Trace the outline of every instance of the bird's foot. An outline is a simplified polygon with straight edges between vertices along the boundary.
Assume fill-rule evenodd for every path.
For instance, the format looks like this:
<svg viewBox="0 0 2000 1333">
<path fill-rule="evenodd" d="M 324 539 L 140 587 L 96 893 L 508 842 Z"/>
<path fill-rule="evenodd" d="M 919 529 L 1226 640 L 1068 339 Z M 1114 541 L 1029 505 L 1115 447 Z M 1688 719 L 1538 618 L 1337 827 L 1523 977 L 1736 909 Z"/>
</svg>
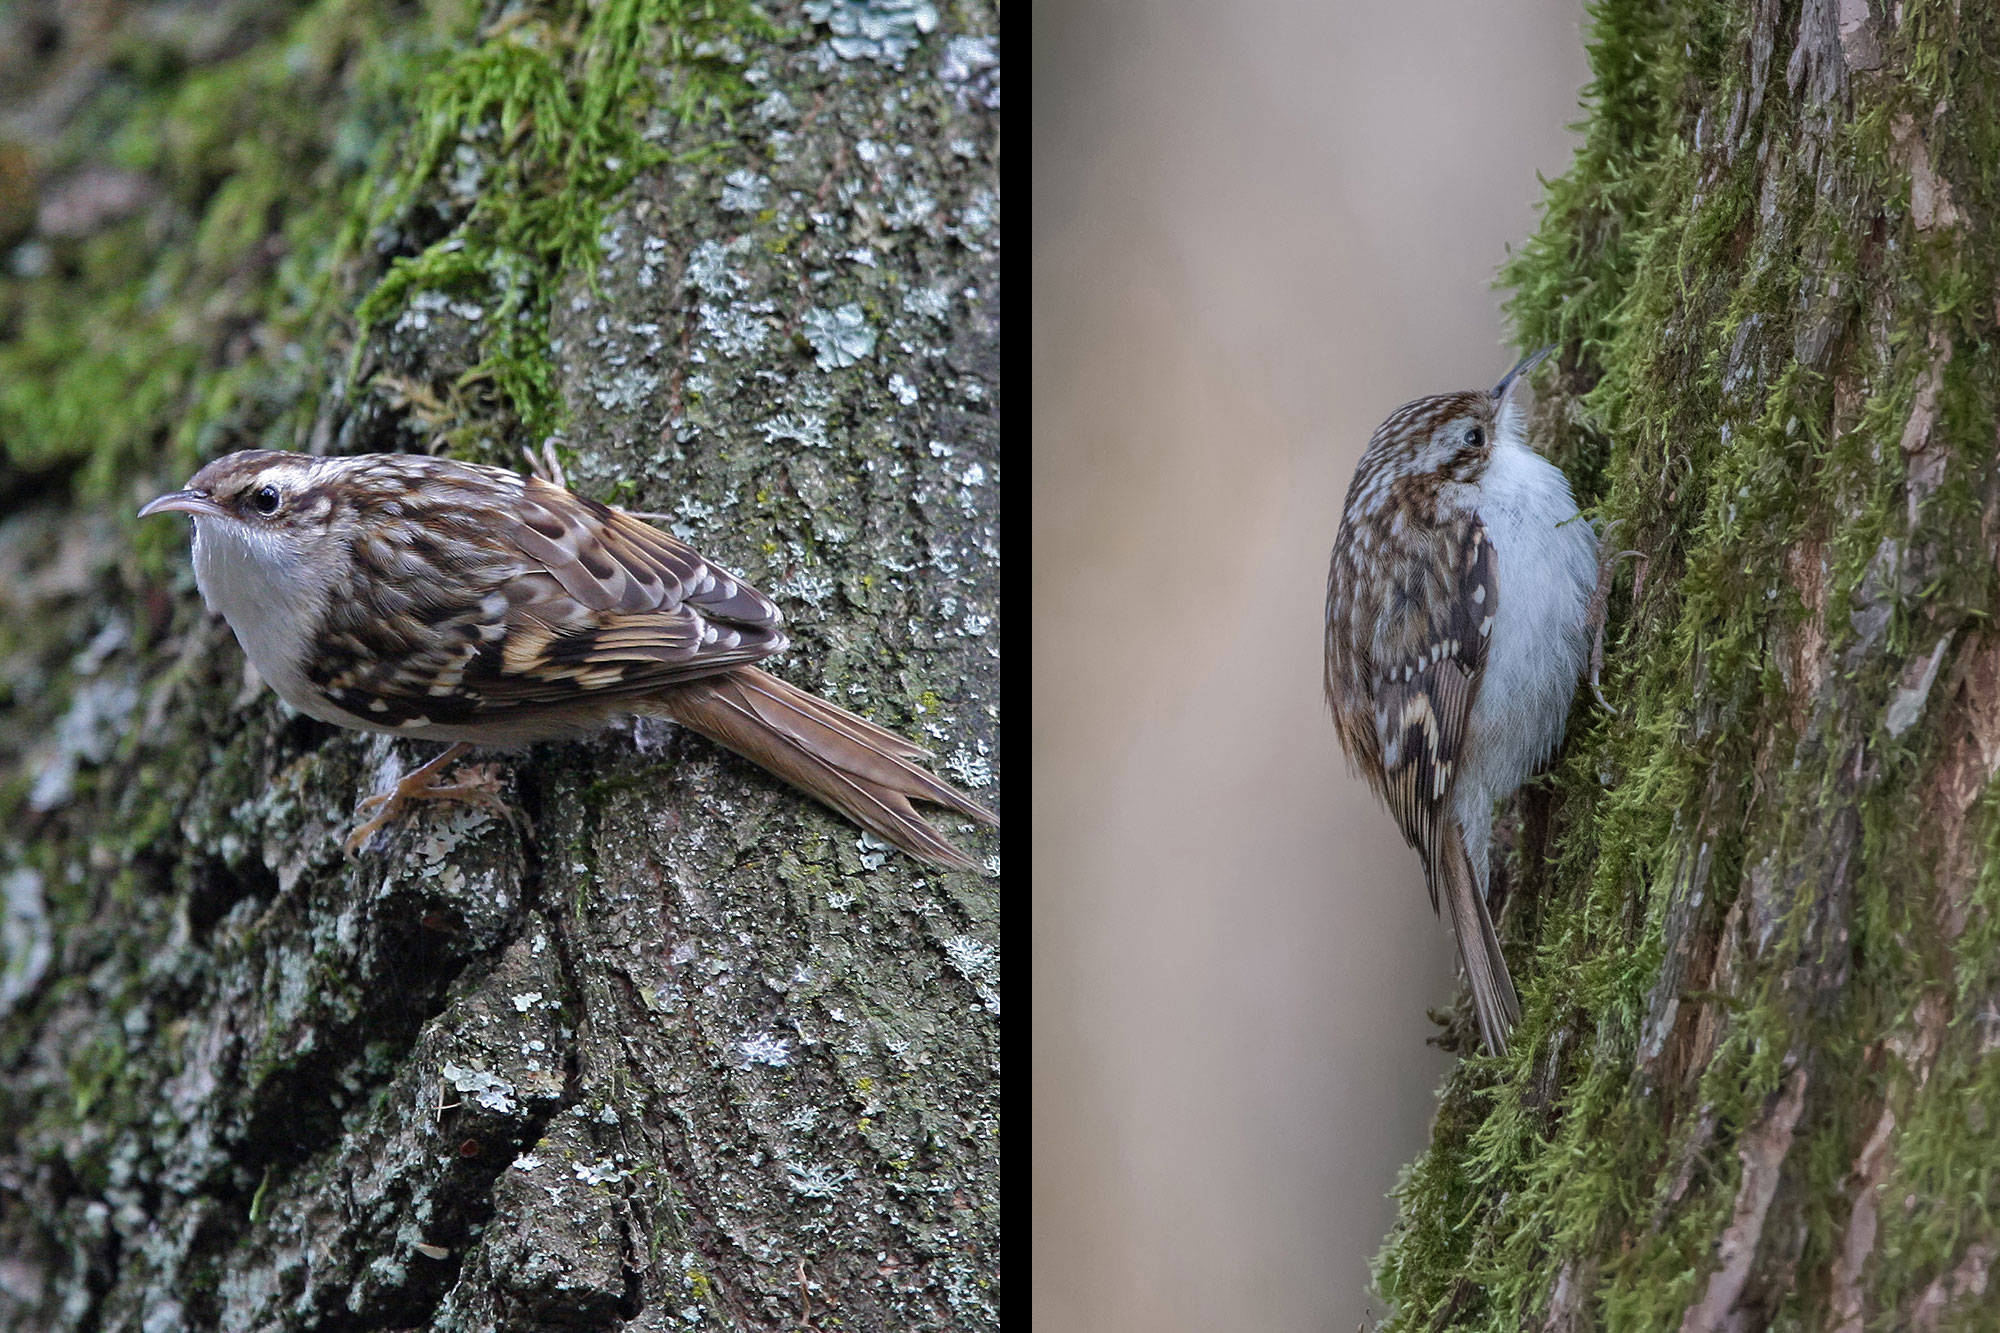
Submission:
<svg viewBox="0 0 2000 1333">
<path fill-rule="evenodd" d="M 1602 691 L 1601 682 L 1608 603 L 1615 579 L 1617 563 L 1624 557 L 1633 557 L 1638 562 L 1634 574 L 1633 602 L 1636 606 L 1643 588 L 1650 557 L 1637 550 L 1613 550 L 1610 543 L 1611 534 L 1624 520 L 1614 519 L 1608 523 L 1600 540 L 1596 585 L 1587 606 L 1586 619 L 1592 642 L 1588 678 L 1591 690 L 1599 705 L 1615 716 L 1620 710 L 1608 702 Z"/>
<path fill-rule="evenodd" d="M 563 489 L 568 489 L 565 473 L 556 451 L 553 437 L 545 440 L 539 458 L 531 446 L 523 445 L 523 452 L 532 475 Z"/>
<path fill-rule="evenodd" d="M 527 831 L 524 815 L 507 804 L 500 796 L 504 781 L 499 764 L 464 765 L 453 775 L 454 781 L 447 783 L 438 781 L 444 767 L 470 747 L 459 743 L 398 781 L 389 792 L 368 797 L 357 805 L 356 815 L 371 815 L 346 838 L 344 847 L 349 856 L 358 855 L 375 833 L 400 818 L 411 804 L 418 801 L 452 801 L 486 807 Z"/>
</svg>

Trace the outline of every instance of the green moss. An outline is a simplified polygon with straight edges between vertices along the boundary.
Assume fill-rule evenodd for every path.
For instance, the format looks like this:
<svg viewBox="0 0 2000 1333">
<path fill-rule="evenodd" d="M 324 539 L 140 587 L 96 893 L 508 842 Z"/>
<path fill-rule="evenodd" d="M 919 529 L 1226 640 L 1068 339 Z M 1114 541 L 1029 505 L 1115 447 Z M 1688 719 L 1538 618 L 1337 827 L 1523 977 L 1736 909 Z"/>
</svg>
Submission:
<svg viewBox="0 0 2000 1333">
<path fill-rule="evenodd" d="M 300 377 L 284 356 L 283 343 L 325 327 L 342 218 L 369 165 L 342 147 L 367 141 L 392 117 L 387 106 L 429 54 L 428 43 L 409 37 L 423 25 L 394 26 L 389 5 L 327 1 L 294 11 L 268 38 L 241 55 L 188 74 L 163 69 L 154 81 L 114 67 L 98 114 L 83 114 L 45 166 L 51 174 L 104 156 L 103 127 L 115 125 L 108 156 L 126 169 L 143 174 L 156 196 L 153 206 L 80 242 L 62 242 L 46 277 L 0 279 L 0 430 L 9 461 L 20 467 L 77 469 L 86 494 L 100 495 L 133 470 L 150 470 L 155 452 L 170 447 L 176 466 L 189 466 L 218 438 L 230 435 L 239 400 L 274 391 L 284 399 Z M 229 329 L 247 316 L 267 319 L 278 336 L 253 350 L 230 345 Z"/>
<path fill-rule="evenodd" d="M 266 1167 L 251 1198 L 248 1209 L 248 1219 L 254 1225 L 263 1219 L 265 1201 L 272 1174 L 271 1168 Z"/>
<path fill-rule="evenodd" d="M 405 214 L 446 169 L 455 150 L 471 149 L 486 176 L 465 218 L 417 254 L 397 260 L 356 311 L 364 325 L 391 317 L 419 290 L 460 292 L 495 303 L 484 321 L 483 359 L 461 377 L 460 385 L 489 378 L 532 438 L 555 428 L 562 416 L 548 349 L 548 304 L 558 272 L 591 269 L 605 205 L 642 170 L 664 159 L 664 151 L 642 133 L 658 91 L 646 71 L 662 60 L 680 63 L 682 75 L 671 104 L 678 117 L 726 111 L 747 97 L 750 88 L 727 65 L 687 53 L 733 28 L 762 23 L 746 3 L 687 3 L 683 0 L 614 0 L 516 23 L 457 55 L 429 79 L 419 99 L 416 130 L 397 172 L 397 186 L 379 200 L 371 223 L 378 228 Z M 560 30 L 564 22 L 581 25 L 572 36 Z"/>
<path fill-rule="evenodd" d="M 1921 1197 L 1961 1197 L 1992 1170 L 1990 1148 L 1965 1117 L 1994 1091 L 1968 1037 L 1923 1087 L 1879 1053 L 1943 976 L 1955 978 L 1961 1014 L 1991 1001 L 2000 984 L 1993 922 L 1999 810 L 1989 798 L 1972 812 L 1986 867 L 1960 939 L 1938 941 L 1936 887 L 1919 834 L 1935 825 L 1928 786 L 1946 744 L 1935 700 L 1920 726 L 1892 742 L 1878 723 L 1907 663 L 1947 633 L 1989 625 L 1996 578 L 1981 533 L 2000 387 L 1991 317 L 1995 247 L 1975 240 L 2000 197 L 2000 80 L 1993 21 L 1915 8 L 1889 40 L 1889 63 L 1913 78 L 1856 77 L 1852 124 L 1835 124 L 1817 162 L 1801 160 L 1812 137 L 1784 80 L 1798 17 L 1778 18 L 1760 106 L 1731 125 L 1752 84 L 1751 5 L 1654 6 L 1606 0 L 1594 7 L 1588 118 L 1574 164 L 1548 191 L 1542 227 L 1502 272 L 1523 346 L 1559 343 L 1562 365 L 1545 425 L 1584 502 L 1649 558 L 1643 601 L 1615 600 L 1604 686 L 1619 715 L 1580 706 L 1554 780 L 1556 818 L 1547 859 L 1521 867 L 1507 926 L 1523 981 L 1524 1027 L 1507 1060 L 1468 1059 L 1447 1082 L 1431 1146 L 1399 1185 L 1400 1218 L 1376 1269 L 1394 1328 L 1536 1324 L 1565 1265 L 1585 1264 L 1585 1304 L 1609 1327 L 1670 1327 L 1701 1288 L 1741 1180 L 1735 1144 L 1759 1123 L 1792 1062 L 1812 1075 L 1779 1206 L 1796 1241 L 1796 1287 L 1779 1305 L 1778 1323 L 1820 1308 L 1851 1206 L 1846 1177 L 1885 1097 L 1908 1108 L 1894 1168 Z M 1894 1290 L 1917 1290 L 1994 1224 L 1982 1204 L 1915 1221 L 1885 1209 L 1880 1250 L 1914 1266 Z M 1935 392 L 1944 477 L 1910 520 L 1901 438 L 1942 337 L 1955 349 Z M 1908 214 L 1908 172 L 1892 126 L 1914 113 L 1968 223 L 1920 234 Z M 1700 1069 L 1683 1069 L 1655 1022 L 1678 992 L 1681 1043 L 1703 1009 L 1716 1035 Z M 1734 949 L 1731 980 L 1663 989 L 1662 970 L 1678 949 L 1707 969 L 1718 947 Z M 1794 682 L 1792 647 L 1808 630 L 1825 634 L 1823 684 Z M 1825 552 L 1824 610 L 1805 604 L 1796 560 Z M 1853 391 L 1860 410 L 1842 420 L 1840 393 Z"/>
<path fill-rule="evenodd" d="M 547 305 L 557 271 L 591 262 L 604 202 L 664 151 L 644 136 L 653 109 L 675 117 L 725 115 L 749 93 L 735 68 L 705 52 L 730 32 L 768 27 L 748 4 L 726 0 L 626 0 L 538 5 L 481 27 L 479 5 L 436 0 L 415 21 L 388 0 L 324 0 L 300 7 L 248 52 L 189 74 L 135 56 L 96 114 L 51 154 L 50 173 L 106 156 L 97 128 L 117 126 L 107 155 L 158 190 L 156 206 L 61 249 L 45 277 L 0 277 L 0 447 L 15 467 L 74 472 L 85 495 L 105 496 L 166 451 L 169 471 L 185 471 L 228 447 L 305 447 L 327 396 L 356 392 L 370 325 L 392 319 L 419 291 L 457 291 L 489 304 L 479 362 L 452 388 L 476 403 L 456 415 L 495 414 L 543 433 L 560 417 L 547 352 Z M 470 160 L 485 172 L 470 201 L 454 208 L 440 177 Z M 180 539 L 161 525 L 138 538 L 155 565 Z M 376 277 L 376 255 L 407 250 Z M 675 72 L 664 89 L 648 73 L 662 64 Z M 246 344 L 239 330 L 252 323 L 264 332 Z"/>
<path fill-rule="evenodd" d="M 85 1044 L 70 1065 L 69 1073 L 73 1099 L 72 1113 L 77 1121 L 85 1120 L 120 1076 L 125 1066 L 124 1044 L 110 1031 L 101 1031 Z"/>
</svg>

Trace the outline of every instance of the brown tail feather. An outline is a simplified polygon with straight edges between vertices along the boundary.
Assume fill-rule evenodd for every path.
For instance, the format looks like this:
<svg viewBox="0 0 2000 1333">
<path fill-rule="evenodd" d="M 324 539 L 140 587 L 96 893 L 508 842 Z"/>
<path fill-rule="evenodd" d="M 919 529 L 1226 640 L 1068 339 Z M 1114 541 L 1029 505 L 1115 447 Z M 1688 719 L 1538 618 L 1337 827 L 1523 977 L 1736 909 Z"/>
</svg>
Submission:
<svg viewBox="0 0 2000 1333">
<path fill-rule="evenodd" d="M 743 668 L 688 683 L 658 697 L 658 711 L 750 760 L 914 856 L 949 869 L 976 869 L 978 864 L 936 832 L 911 806 L 913 798 L 944 806 L 985 825 L 998 826 L 997 815 L 913 763 L 929 753 L 913 743 L 827 701 L 755 668 Z"/>
<path fill-rule="evenodd" d="M 1450 919 L 1473 997 L 1475 1013 L 1484 1044 L 1490 1054 L 1505 1054 L 1510 1032 L 1519 1019 L 1519 1002 L 1493 923 L 1464 850 L 1463 842 L 1455 823 L 1444 830 L 1435 869 L 1434 896 L 1442 901 Z"/>
</svg>

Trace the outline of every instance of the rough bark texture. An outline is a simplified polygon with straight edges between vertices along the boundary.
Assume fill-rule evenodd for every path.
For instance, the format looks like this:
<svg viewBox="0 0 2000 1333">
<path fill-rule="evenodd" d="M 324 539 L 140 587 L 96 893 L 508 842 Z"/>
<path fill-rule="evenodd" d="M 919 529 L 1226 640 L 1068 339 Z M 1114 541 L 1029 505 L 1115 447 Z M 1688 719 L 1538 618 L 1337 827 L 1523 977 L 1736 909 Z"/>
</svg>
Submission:
<svg viewBox="0 0 2000 1333">
<path fill-rule="evenodd" d="M 2000 636 L 1993 625 L 1999 533 L 2000 19 L 1989 5 L 1823 0 L 1682 4 L 1605 0 L 1595 8 L 1587 140 L 1568 176 L 1550 184 L 1544 227 L 1508 268 L 1523 344 L 1562 348 L 1540 428 L 1623 547 L 1640 551 L 1614 600 L 1604 689 L 1618 715 L 1580 704 L 1553 780 L 1526 797 L 1505 922 L 1527 1015 L 1510 1059 L 1466 1061 L 1448 1081 L 1431 1148 L 1404 1178 L 1400 1219 L 1376 1272 L 1396 1328 L 1992 1328 L 1989 1268 L 2000 1246 L 1993 1201 L 2000 1111 Z"/>
<path fill-rule="evenodd" d="M 463 807 L 422 811 L 359 862 L 339 849 L 357 799 L 435 749 L 342 733 L 291 714 L 247 676 L 238 649 L 193 597 L 182 525 L 135 525 L 132 502 L 227 448 L 436 449 L 507 463 L 551 433 L 575 490 L 647 511 L 779 597 L 797 646 L 775 669 L 933 747 L 946 774 L 991 802 L 998 759 L 998 13 L 990 5 L 811 0 L 802 7 L 642 0 L 476 6 L 323 0 L 297 5 L 21 4 L 0 15 L 0 680 L 0 961 L 0 1326 L 27 1329 L 995 1328 L 999 1320 L 997 880 L 921 868 L 696 736 L 654 723 L 502 760 L 525 829 Z M 997 870 L 996 841 L 947 819 L 944 826 Z"/>
</svg>

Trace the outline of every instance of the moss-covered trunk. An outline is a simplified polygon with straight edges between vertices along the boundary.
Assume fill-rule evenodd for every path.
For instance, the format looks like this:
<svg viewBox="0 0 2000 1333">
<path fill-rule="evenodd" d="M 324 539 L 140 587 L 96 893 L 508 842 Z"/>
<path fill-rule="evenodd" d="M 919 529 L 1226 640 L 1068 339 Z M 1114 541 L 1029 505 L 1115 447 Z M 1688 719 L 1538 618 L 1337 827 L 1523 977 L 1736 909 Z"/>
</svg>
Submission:
<svg viewBox="0 0 2000 1333">
<path fill-rule="evenodd" d="M 193 596 L 183 524 L 132 521 L 136 501 L 228 448 L 429 449 L 506 464 L 551 436 L 575 490 L 650 512 L 778 597 L 797 645 L 775 669 L 932 746 L 946 774 L 991 801 L 997 765 L 999 74 L 995 7 L 901 0 L 308 3 L 197 6 L 135 2 L 0 10 L 0 924 L 0 1324 L 10 1329 L 991 1328 L 998 1325 L 997 881 L 921 868 L 703 740 L 656 723 L 500 759 L 522 827 L 468 808 L 424 809 L 358 862 L 339 847 L 358 797 L 436 749 L 333 731 L 282 708 Z M 995 841 L 947 819 L 951 835 L 997 866 Z"/>
<path fill-rule="evenodd" d="M 2000 13 L 1954 1 L 1770 0 L 1691 4 L 1606 0 L 1595 7 L 1587 139 L 1570 173 L 1550 185 L 1544 227 L 1507 270 L 1523 344 L 1561 347 L 1542 430 L 1630 558 L 1612 608 L 1604 689 L 1617 715 L 1580 703 L 1552 781 L 1527 797 L 1504 927 L 1524 989 L 1525 1025 L 1510 1059 L 1466 1061 L 1447 1084 L 1431 1147 L 1403 1181 L 1400 1219 L 1377 1269 L 1394 1328 L 1993 1328 L 1989 1267 L 2000 1249 L 2000 795 L 2000 630 L 1995 630 L 2000 454 Z"/>
</svg>

